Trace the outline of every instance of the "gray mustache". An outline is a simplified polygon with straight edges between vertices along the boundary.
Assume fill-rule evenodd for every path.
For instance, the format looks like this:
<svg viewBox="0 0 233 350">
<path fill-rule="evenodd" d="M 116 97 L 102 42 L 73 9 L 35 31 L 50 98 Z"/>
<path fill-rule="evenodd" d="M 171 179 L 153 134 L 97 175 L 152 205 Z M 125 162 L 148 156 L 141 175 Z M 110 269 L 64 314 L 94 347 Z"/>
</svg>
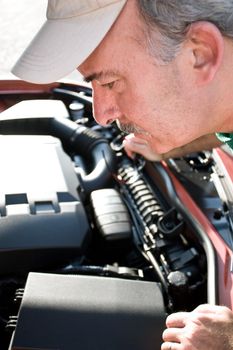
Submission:
<svg viewBox="0 0 233 350">
<path fill-rule="evenodd" d="M 127 124 L 123 124 L 118 120 L 117 119 L 116 123 L 119 129 L 123 132 L 127 134 L 132 133 L 137 133 L 146 134 L 146 132 L 142 129 L 138 127 L 133 124 L 129 123 Z"/>
</svg>

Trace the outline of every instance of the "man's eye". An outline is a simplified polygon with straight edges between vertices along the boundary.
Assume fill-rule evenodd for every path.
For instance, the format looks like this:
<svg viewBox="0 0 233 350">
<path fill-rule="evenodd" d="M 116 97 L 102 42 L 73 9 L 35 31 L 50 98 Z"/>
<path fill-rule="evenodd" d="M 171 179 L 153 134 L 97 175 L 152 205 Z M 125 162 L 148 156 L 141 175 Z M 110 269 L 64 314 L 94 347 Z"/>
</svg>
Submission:
<svg viewBox="0 0 233 350">
<path fill-rule="evenodd" d="M 109 88 L 107 89 L 112 89 L 115 83 L 115 81 L 114 81 L 101 85 L 103 86 Z"/>
</svg>

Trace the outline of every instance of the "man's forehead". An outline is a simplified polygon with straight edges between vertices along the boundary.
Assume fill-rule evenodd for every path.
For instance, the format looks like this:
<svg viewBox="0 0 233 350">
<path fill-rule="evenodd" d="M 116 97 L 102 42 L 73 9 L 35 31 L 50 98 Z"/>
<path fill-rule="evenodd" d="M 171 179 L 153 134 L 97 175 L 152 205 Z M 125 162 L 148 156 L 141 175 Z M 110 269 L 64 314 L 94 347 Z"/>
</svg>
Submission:
<svg viewBox="0 0 233 350">
<path fill-rule="evenodd" d="M 120 41 L 124 46 L 130 41 L 142 45 L 141 40 L 144 40 L 145 38 L 141 36 L 142 32 L 140 23 L 143 21 L 139 20 L 138 11 L 134 10 L 137 9 L 136 0 L 131 0 L 127 2 L 122 12 L 103 39 L 95 49 L 77 69 L 83 75 L 85 80 L 89 80 L 98 77 L 98 78 L 109 75 L 114 74 L 119 74 L 109 67 L 107 71 L 105 71 L 105 66 L 102 70 L 102 67 L 96 67 L 96 62 L 99 61 L 101 62 L 104 54 L 106 55 L 107 59 L 111 56 L 118 46 Z"/>
</svg>

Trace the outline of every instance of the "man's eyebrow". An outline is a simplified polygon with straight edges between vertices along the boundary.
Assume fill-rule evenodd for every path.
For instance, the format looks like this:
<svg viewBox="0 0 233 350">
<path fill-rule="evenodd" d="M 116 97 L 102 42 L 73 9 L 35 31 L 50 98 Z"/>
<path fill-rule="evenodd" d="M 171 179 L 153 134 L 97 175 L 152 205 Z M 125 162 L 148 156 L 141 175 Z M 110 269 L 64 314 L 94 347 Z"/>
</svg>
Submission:
<svg viewBox="0 0 233 350">
<path fill-rule="evenodd" d="M 97 73 L 93 73 L 87 76 L 83 77 L 84 82 L 87 82 L 88 83 L 92 81 L 92 80 L 99 79 L 103 74 L 103 72 L 99 72 Z"/>
<path fill-rule="evenodd" d="M 94 80 L 99 80 L 101 78 L 108 78 L 110 76 L 115 76 L 119 73 L 115 71 L 104 71 L 106 72 L 101 71 L 99 72 L 95 72 L 91 74 L 84 77 L 83 76 L 83 81 L 88 83 Z"/>
</svg>

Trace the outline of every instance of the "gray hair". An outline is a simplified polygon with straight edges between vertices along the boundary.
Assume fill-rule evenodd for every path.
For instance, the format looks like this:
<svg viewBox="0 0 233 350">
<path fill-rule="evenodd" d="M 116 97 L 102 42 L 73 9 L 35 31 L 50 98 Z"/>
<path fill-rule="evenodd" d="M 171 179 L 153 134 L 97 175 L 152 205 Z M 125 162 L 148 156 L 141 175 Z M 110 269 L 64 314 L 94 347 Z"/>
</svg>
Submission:
<svg viewBox="0 0 233 350">
<path fill-rule="evenodd" d="M 233 0 L 137 0 L 139 11 L 143 18 L 146 25 L 146 31 L 147 35 L 149 52 L 159 60 L 160 62 L 165 64 L 171 61 L 178 53 L 182 43 L 185 41 L 185 36 L 191 24 L 198 21 L 207 21 L 216 25 L 223 35 L 233 39 Z M 154 44 L 156 39 L 157 45 Z"/>
</svg>

